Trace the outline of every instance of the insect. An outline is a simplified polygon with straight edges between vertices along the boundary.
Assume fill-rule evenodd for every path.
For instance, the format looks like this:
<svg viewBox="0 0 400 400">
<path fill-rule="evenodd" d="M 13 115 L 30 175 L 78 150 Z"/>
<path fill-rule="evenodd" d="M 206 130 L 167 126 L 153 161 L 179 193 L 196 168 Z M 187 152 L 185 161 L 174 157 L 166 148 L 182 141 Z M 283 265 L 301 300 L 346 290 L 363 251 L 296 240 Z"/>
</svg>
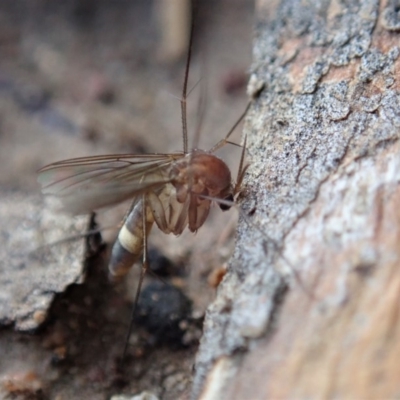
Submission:
<svg viewBox="0 0 400 400">
<path fill-rule="evenodd" d="M 236 183 L 232 179 L 230 169 L 214 152 L 229 142 L 229 137 L 246 114 L 250 104 L 226 136 L 208 151 L 194 149 L 189 151 L 188 144 L 186 113 L 186 103 L 192 39 L 190 37 L 181 101 L 183 144 L 183 151 L 178 153 L 138 155 L 131 154 L 84 157 L 55 162 L 42 168 L 39 172 L 38 180 L 44 194 L 54 196 L 61 200 L 66 210 L 76 214 L 90 213 L 101 208 L 119 203 L 132 198 L 132 204 L 113 247 L 109 263 L 109 278 L 114 282 L 121 280 L 127 273 L 133 264 L 142 257 L 142 270 L 136 291 L 133 314 L 136 306 L 145 274 L 148 268 L 147 251 L 147 238 L 154 223 L 166 234 L 180 235 L 186 227 L 192 232 L 196 232 L 204 224 L 213 202 L 217 203 L 222 210 L 228 210 L 233 204 L 234 197 L 239 191 L 246 168 L 244 164 L 244 144 L 240 161 Z M 132 327 L 132 317 L 128 338 Z"/>
</svg>

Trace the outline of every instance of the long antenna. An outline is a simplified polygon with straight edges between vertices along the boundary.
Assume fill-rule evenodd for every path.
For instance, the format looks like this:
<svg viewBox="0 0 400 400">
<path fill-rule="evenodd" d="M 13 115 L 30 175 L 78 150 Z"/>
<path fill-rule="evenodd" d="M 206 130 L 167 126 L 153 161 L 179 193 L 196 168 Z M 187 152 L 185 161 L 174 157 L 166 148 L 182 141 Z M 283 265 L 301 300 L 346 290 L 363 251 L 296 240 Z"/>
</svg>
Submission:
<svg viewBox="0 0 400 400">
<path fill-rule="evenodd" d="M 187 89 L 188 83 L 189 73 L 191 58 L 192 47 L 193 37 L 193 31 L 194 31 L 193 27 L 194 23 L 193 18 L 193 14 L 190 19 L 192 19 L 189 40 L 189 45 L 187 57 L 186 61 L 184 81 L 181 100 L 180 99 L 181 105 L 182 133 L 183 137 L 183 150 L 186 155 L 188 152 L 188 142 L 187 121 L 186 103 L 187 99 Z"/>
<path fill-rule="evenodd" d="M 200 95 L 197 106 L 197 114 L 196 129 L 193 138 L 192 149 L 197 149 L 199 145 L 199 141 L 203 123 L 206 112 L 207 88 L 207 84 L 203 79 L 203 83 L 200 88 Z M 202 63 L 202 67 L 201 69 L 203 73 L 206 71 L 206 63 L 204 59 L 204 51 L 201 52 Z M 207 74 L 205 72 L 205 77 Z"/>
</svg>

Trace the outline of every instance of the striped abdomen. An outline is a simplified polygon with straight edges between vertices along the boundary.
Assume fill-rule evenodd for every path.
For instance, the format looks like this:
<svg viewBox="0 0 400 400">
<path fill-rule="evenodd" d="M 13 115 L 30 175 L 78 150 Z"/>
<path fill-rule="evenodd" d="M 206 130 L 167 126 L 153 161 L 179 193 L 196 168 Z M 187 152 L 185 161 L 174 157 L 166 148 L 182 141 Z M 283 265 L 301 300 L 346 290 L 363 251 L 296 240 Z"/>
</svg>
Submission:
<svg viewBox="0 0 400 400">
<path fill-rule="evenodd" d="M 112 250 L 109 266 L 109 277 L 111 281 L 117 281 L 127 274 L 132 265 L 137 261 L 138 261 L 143 251 L 144 236 L 143 221 L 144 221 L 143 214 L 144 213 L 143 200 L 140 200 L 131 211 L 127 217 L 119 233 Z M 146 234 L 148 235 L 154 222 L 153 214 L 147 205 L 146 220 Z"/>
<path fill-rule="evenodd" d="M 233 189 L 231 182 L 230 171 L 224 162 L 211 154 L 199 151 L 194 152 L 173 163 L 169 172 L 170 182 L 166 182 L 161 189 L 146 192 L 128 215 L 115 243 L 112 252 L 109 267 L 109 273 L 112 280 L 118 280 L 126 274 L 134 263 L 138 261 L 143 252 L 144 243 L 155 221 L 161 231 L 167 234 L 172 233 L 179 236 L 187 226 L 191 232 L 197 231 L 203 224 L 209 214 L 212 198 L 225 200 L 231 198 Z M 146 223 L 146 230 L 143 229 L 144 219 Z M 146 207 L 146 217 L 142 216 Z"/>
</svg>

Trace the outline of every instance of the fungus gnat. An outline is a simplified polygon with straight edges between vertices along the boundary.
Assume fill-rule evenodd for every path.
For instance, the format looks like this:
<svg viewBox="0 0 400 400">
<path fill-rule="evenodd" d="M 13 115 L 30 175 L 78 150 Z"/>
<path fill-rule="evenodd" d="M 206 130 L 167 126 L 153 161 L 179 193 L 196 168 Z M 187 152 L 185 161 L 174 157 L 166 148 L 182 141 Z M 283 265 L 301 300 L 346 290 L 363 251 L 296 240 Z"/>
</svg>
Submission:
<svg viewBox="0 0 400 400">
<path fill-rule="evenodd" d="M 134 311 L 136 306 L 145 274 L 148 268 L 148 251 L 147 238 L 154 223 L 166 234 L 180 235 L 186 227 L 193 233 L 201 228 L 207 218 L 212 202 L 217 203 L 222 210 L 228 210 L 233 204 L 234 196 L 238 193 L 246 168 L 244 164 L 244 144 L 236 182 L 232 180 L 231 173 L 226 163 L 214 154 L 216 150 L 229 143 L 228 139 L 248 110 L 249 105 L 228 134 L 211 149 L 207 151 L 196 149 L 189 150 L 186 117 L 187 91 L 192 42 L 190 37 L 181 101 L 183 146 L 183 151 L 174 153 L 138 155 L 132 154 L 117 154 L 77 158 L 56 162 L 42 168 L 39 172 L 38 180 L 42 186 L 43 193 L 60 199 L 65 209 L 75 214 L 85 214 L 132 198 L 132 203 L 113 247 L 109 264 L 109 276 L 112 282 L 121 280 L 127 273 L 133 264 L 142 257 L 142 269 L 135 296 Z M 129 342 L 125 342 L 124 356 Z M 132 327 L 132 317 L 128 338 Z"/>
</svg>

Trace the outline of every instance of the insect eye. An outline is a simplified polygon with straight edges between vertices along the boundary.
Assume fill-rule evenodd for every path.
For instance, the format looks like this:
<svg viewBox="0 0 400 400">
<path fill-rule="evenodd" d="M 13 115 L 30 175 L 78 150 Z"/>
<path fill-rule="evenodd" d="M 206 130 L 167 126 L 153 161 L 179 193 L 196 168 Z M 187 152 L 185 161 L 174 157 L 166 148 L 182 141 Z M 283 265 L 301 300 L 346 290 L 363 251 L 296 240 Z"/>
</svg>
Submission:
<svg viewBox="0 0 400 400">
<path fill-rule="evenodd" d="M 231 207 L 231 205 L 225 204 L 220 203 L 219 206 L 222 211 L 226 211 L 230 209 Z M 233 194 L 229 194 L 226 198 L 222 199 L 228 202 L 233 202 L 234 198 L 233 199 Z"/>
</svg>

